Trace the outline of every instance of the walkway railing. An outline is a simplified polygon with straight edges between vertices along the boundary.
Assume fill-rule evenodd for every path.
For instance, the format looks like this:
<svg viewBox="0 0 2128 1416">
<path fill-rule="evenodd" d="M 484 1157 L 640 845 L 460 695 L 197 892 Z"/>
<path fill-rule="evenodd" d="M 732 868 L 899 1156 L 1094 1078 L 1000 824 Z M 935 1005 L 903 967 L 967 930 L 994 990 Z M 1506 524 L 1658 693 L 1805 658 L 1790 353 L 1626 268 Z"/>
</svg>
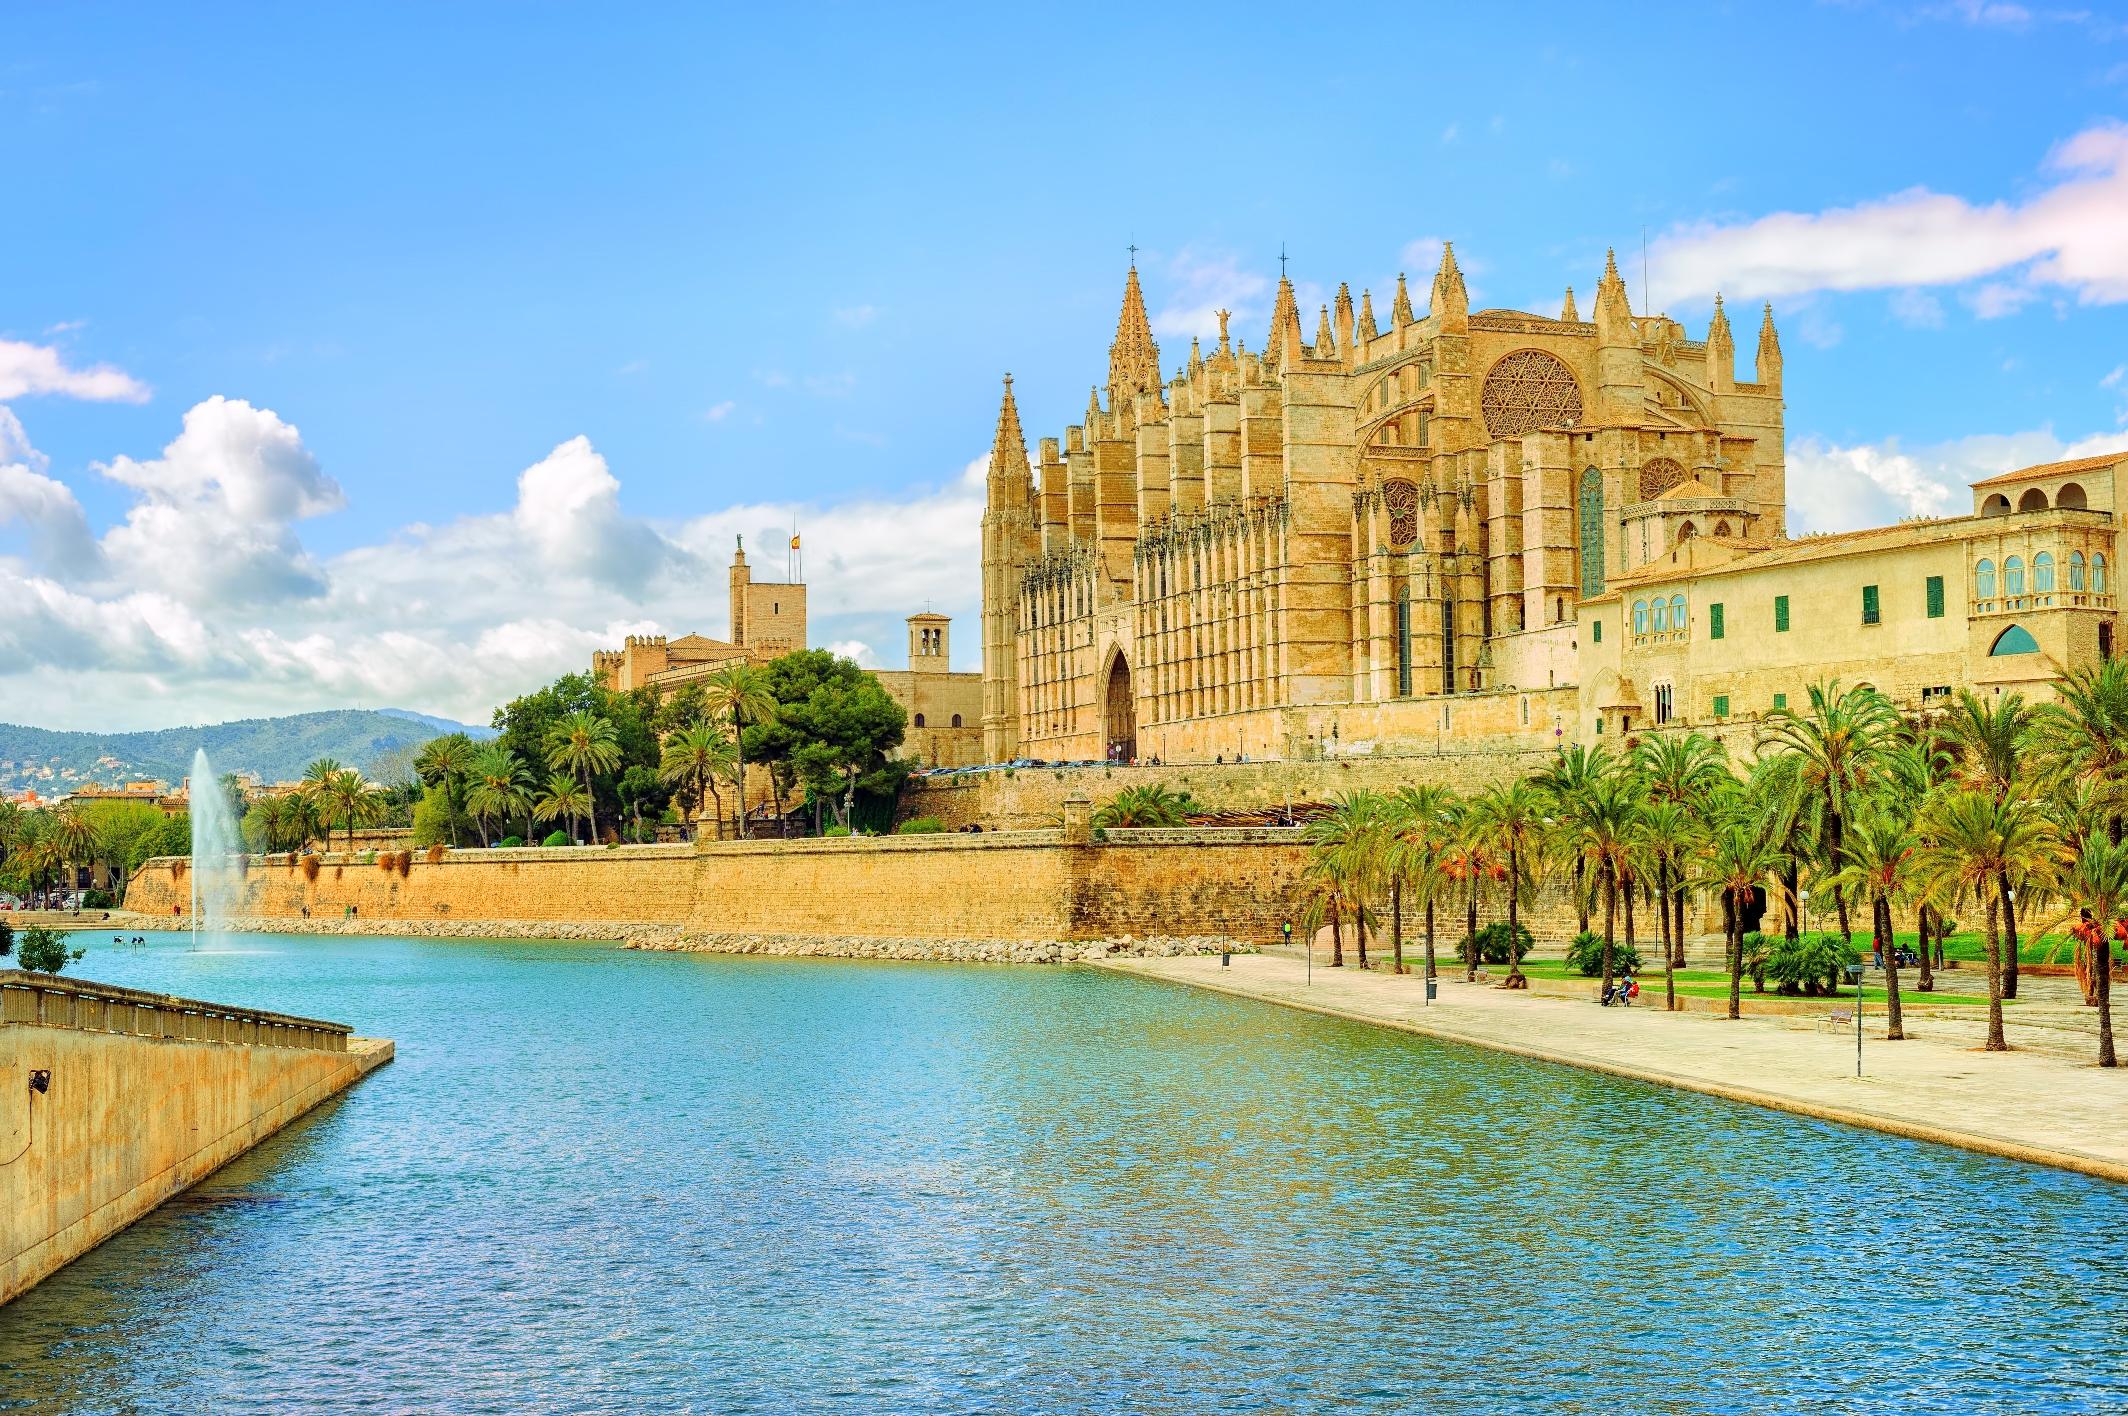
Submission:
<svg viewBox="0 0 2128 1416">
<path fill-rule="evenodd" d="M 0 1024 L 25 1024 L 153 1038 L 346 1052 L 350 1025 L 188 999 L 14 970 L 0 971 Z"/>
</svg>

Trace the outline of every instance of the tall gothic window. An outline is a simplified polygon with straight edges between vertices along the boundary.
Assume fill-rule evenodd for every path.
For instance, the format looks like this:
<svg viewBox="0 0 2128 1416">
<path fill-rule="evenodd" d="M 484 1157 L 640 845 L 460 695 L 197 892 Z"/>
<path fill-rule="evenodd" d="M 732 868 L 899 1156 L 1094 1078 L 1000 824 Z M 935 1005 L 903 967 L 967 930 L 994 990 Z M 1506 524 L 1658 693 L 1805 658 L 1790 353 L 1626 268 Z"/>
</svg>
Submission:
<svg viewBox="0 0 2128 1416">
<path fill-rule="evenodd" d="M 1604 591 L 1604 499 L 1601 473 L 1592 466 L 1582 474 L 1579 497 L 1579 510 L 1581 533 L 1581 591 L 1583 598 L 1592 598 Z"/>
<path fill-rule="evenodd" d="M 1412 635 L 1412 612 L 1409 584 L 1399 589 L 1396 616 L 1398 683 L 1397 693 L 1401 697 L 1410 697 L 1413 692 Z"/>
</svg>

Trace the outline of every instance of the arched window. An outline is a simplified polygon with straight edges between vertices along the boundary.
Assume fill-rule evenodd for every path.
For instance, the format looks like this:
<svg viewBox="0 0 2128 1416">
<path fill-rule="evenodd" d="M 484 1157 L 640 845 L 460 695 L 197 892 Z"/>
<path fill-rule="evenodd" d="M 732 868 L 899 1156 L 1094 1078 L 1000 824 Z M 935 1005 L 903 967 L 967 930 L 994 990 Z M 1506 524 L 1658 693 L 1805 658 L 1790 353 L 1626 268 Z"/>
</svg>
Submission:
<svg viewBox="0 0 2128 1416">
<path fill-rule="evenodd" d="M 2004 596 L 2015 597 L 2023 595 L 2025 591 L 2024 563 L 2019 556 L 2006 557 L 2003 567 Z"/>
<path fill-rule="evenodd" d="M 1994 598 L 1996 591 L 1996 570 L 1993 561 L 1989 559 L 1982 559 L 1975 565 L 1975 588 L 1976 598 L 1986 600 Z"/>
<path fill-rule="evenodd" d="M 921 713 L 917 713 L 914 717 L 912 725 L 918 728 L 922 728 L 926 726 L 925 715 Z"/>
<path fill-rule="evenodd" d="M 1646 601 L 1636 601 L 1633 606 L 1632 614 L 1633 632 L 1637 635 L 1642 635 L 1648 632 L 1648 609 Z"/>
<path fill-rule="evenodd" d="M 1731 529 L 1728 521 L 1724 520 L 1717 523 L 1712 534 L 1718 538 L 1727 538 L 1731 536 Z"/>
<path fill-rule="evenodd" d="M 1657 598 L 1652 603 L 1652 632 L 1663 633 L 1669 629 L 1669 609 L 1667 600 Z"/>
<path fill-rule="evenodd" d="M 2087 494 L 2080 484 L 2072 482 L 2063 485 L 2056 494 L 2055 505 L 2060 508 L 2068 508 L 2083 509 L 2088 507 Z"/>
<path fill-rule="evenodd" d="M 1582 474 L 1579 495 L 1581 574 L 1581 593 L 1585 599 L 1601 594 L 1604 588 L 1604 501 L 1602 475 L 1597 469 L 1591 466 Z"/>
<path fill-rule="evenodd" d="M 1683 631 L 1687 625 L 1685 598 L 1681 595 L 1673 596 L 1670 605 L 1671 623 L 1674 630 Z"/>
<path fill-rule="evenodd" d="M 1688 521 L 1683 523 L 1677 535 L 1677 542 L 1681 544 L 1690 539 L 1697 533 L 1692 522 Z"/>
<path fill-rule="evenodd" d="M 1411 592 L 1408 583 L 1399 588 L 1396 609 L 1397 659 L 1397 692 L 1400 697 L 1410 697 L 1413 692 L 1413 655 Z"/>
<path fill-rule="evenodd" d="M 2033 575 L 2033 588 L 2035 593 L 2044 594 L 2055 590 L 2055 566 L 2051 553 L 2042 551 L 2034 557 L 2032 569 Z"/>
<path fill-rule="evenodd" d="M 2106 560 L 2102 553 L 2094 553 L 2091 558 L 2090 572 L 2091 592 L 2097 594 L 2106 593 Z"/>
<path fill-rule="evenodd" d="M 2018 509 L 2021 513 L 2047 509 L 2048 503 L 2045 491 L 2035 487 L 2025 491 L 2019 499 Z"/>
<path fill-rule="evenodd" d="M 2001 632 L 1994 642 L 1989 652 L 1990 657 L 1998 657 L 2034 653 L 2039 652 L 2039 646 L 2033 636 L 2021 626 L 2013 624 Z"/>
<path fill-rule="evenodd" d="M 2086 586 L 2085 561 L 2081 551 L 2071 551 L 2068 560 L 2069 589 L 2073 592 L 2083 592 Z"/>
<path fill-rule="evenodd" d="M 1982 516 L 1998 516 L 2007 514 L 2010 510 L 2010 503 L 2004 495 L 1997 493 L 1991 495 L 1984 501 L 1981 511 Z"/>
</svg>

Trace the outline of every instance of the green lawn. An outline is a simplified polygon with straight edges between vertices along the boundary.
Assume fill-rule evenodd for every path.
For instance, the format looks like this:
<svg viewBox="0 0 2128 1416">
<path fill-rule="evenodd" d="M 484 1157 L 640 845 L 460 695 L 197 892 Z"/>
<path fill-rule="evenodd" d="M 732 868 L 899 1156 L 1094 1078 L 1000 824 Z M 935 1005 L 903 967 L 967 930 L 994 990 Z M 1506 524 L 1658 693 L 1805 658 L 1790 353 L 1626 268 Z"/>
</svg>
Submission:
<svg viewBox="0 0 2128 1416">
<path fill-rule="evenodd" d="M 1729 986 L 1725 971 L 1702 968 L 1679 969 L 1676 974 L 1679 996 L 1726 997 Z M 1934 1005 L 1986 1005 L 1986 995 L 1941 992 L 1921 993 L 1914 985 L 1914 971 L 1902 971 L 1901 992 L 1902 1003 L 1926 1003 Z M 1538 978 L 1582 980 L 1580 972 L 1560 960 L 1524 961 L 1522 972 Z M 1663 995 L 1663 976 L 1658 960 L 1653 967 L 1644 967 L 1639 975 L 1643 1001 Z M 1885 1004 L 1886 995 L 1883 989 L 1872 985 L 1863 991 L 1864 1006 Z M 1816 1000 L 1830 1007 L 1853 1000 L 1853 990 L 1845 989 L 1836 997 L 1829 996 Z M 1755 995 L 1748 977 L 1743 982 L 1743 997 L 1780 997 L 1769 988 L 1766 993 Z M 1496 977 L 1504 971 L 1504 965 L 1488 966 Z M 1600 988 L 1600 979 L 1585 979 L 1594 990 Z"/>
<path fill-rule="evenodd" d="M 2067 965 L 2075 962 L 2072 942 L 2066 935 L 2052 934 L 2036 937 L 2020 932 L 2018 956 L 2021 963 L 2050 963 Z M 1985 964 L 1985 944 L 1983 935 L 1978 931 L 1952 933 L 1944 943 L 1948 959 L 1978 964 Z M 1895 938 L 1904 946 L 1918 950 L 1918 933 L 1898 933 Z M 1867 935 L 1857 935 L 1857 945 L 1866 949 Z"/>
</svg>

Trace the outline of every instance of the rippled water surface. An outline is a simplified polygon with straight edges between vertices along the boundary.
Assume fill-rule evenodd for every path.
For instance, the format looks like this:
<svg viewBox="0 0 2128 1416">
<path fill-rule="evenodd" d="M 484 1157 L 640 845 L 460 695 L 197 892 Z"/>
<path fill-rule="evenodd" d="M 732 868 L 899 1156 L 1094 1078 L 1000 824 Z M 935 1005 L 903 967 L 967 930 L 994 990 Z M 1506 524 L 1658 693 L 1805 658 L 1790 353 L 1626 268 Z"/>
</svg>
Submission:
<svg viewBox="0 0 2128 1416">
<path fill-rule="evenodd" d="M 83 971 L 96 979 L 341 1019 L 398 1041 L 398 1061 L 0 1312 L 0 1404 L 80 1411 L 1192 1411 L 2009 1412 L 2128 1409 L 2128 1188 L 1091 970 L 719 959 L 564 945 L 243 936 L 216 954 L 167 936 L 140 950 L 95 946 Z"/>
</svg>

